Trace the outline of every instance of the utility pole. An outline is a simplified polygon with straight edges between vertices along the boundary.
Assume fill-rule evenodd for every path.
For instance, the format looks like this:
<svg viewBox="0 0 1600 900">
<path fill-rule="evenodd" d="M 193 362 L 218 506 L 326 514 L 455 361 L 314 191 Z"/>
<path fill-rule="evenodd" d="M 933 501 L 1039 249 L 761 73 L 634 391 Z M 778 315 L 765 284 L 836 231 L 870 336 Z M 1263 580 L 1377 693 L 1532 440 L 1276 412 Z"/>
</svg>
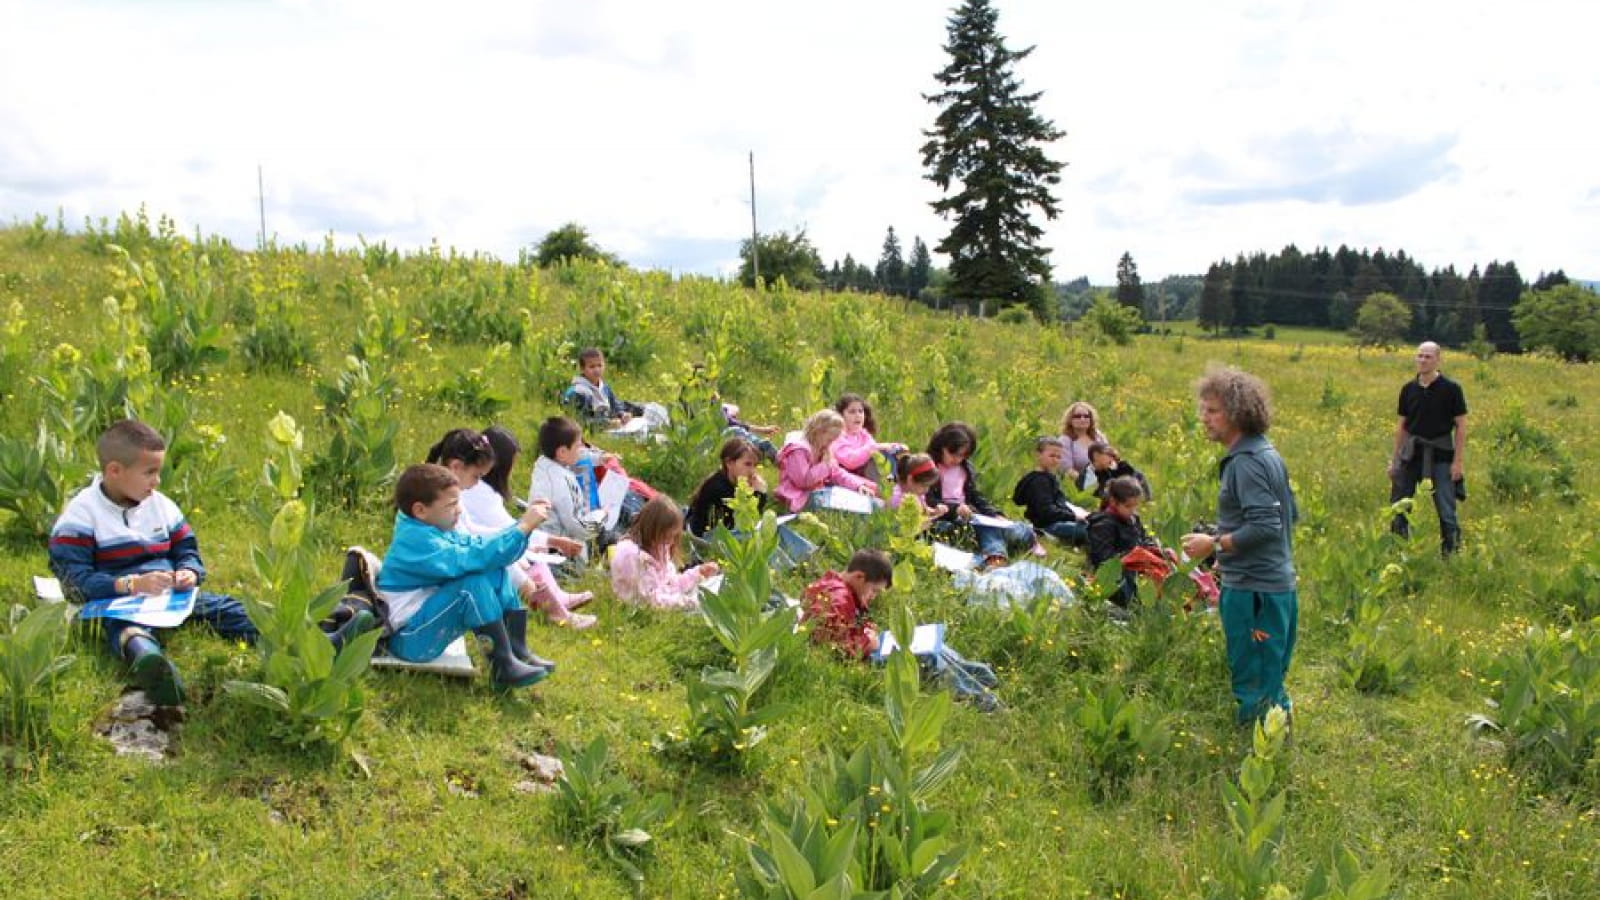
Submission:
<svg viewBox="0 0 1600 900">
<path fill-rule="evenodd" d="M 262 166 L 258 162 L 258 206 L 260 218 L 260 241 L 259 245 L 260 249 L 264 251 L 267 243 L 264 207 L 264 181 L 262 171 Z"/>
<path fill-rule="evenodd" d="M 759 236 L 757 225 L 753 151 L 749 151 L 750 204 L 752 225 L 751 253 L 753 273 L 753 283 L 759 287 L 761 280 L 759 264 Z"/>
</svg>

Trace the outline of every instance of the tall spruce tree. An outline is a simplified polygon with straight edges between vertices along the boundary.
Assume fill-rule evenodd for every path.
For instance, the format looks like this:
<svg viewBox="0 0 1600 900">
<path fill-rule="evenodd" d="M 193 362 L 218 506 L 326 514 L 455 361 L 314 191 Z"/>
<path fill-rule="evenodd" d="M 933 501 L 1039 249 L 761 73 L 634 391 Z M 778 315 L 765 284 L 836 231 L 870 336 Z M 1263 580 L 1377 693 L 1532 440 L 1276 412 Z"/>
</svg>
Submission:
<svg viewBox="0 0 1600 900">
<path fill-rule="evenodd" d="M 918 235 L 914 240 L 906 276 L 907 295 L 913 299 L 921 299 L 922 292 L 929 284 L 932 273 L 931 253 L 923 240 Z"/>
<path fill-rule="evenodd" d="M 906 267 L 900 243 L 893 227 L 889 225 L 875 273 L 877 282 L 884 293 L 897 296 L 906 294 Z"/>
<path fill-rule="evenodd" d="M 948 65 L 934 76 L 943 89 L 924 98 L 941 109 L 921 151 L 928 176 L 946 196 L 930 205 L 944 218 L 955 220 L 951 232 L 934 248 L 950 257 L 948 296 L 957 301 L 998 300 L 1000 306 L 1023 303 L 1042 319 L 1049 315 L 1050 269 L 1047 250 L 1038 245 L 1044 231 L 1027 217 L 1031 207 L 1053 220 L 1059 212 L 1051 189 L 1059 183 L 1062 164 L 1047 157 L 1043 147 L 1065 135 L 1033 110 L 1041 93 L 1023 93 L 1013 65 L 1031 54 L 1033 46 L 1013 53 L 996 30 L 998 13 L 987 0 L 965 0 L 948 20 Z"/>
<path fill-rule="evenodd" d="M 1130 252 L 1125 252 L 1118 263 L 1116 275 L 1117 279 L 1116 299 L 1120 305 L 1137 310 L 1143 315 L 1145 294 L 1135 263 Z"/>
</svg>

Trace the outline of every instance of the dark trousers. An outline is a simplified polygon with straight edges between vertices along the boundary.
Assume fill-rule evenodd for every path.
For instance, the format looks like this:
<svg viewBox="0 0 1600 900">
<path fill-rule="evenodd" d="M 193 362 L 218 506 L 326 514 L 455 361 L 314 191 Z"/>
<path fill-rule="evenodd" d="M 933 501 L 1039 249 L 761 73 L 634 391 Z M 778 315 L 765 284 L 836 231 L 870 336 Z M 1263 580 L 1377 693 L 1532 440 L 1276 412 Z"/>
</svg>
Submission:
<svg viewBox="0 0 1600 900">
<path fill-rule="evenodd" d="M 1417 486 L 1426 476 L 1433 484 L 1433 502 L 1439 519 L 1442 550 L 1446 553 L 1454 552 L 1460 544 L 1460 530 L 1456 510 L 1456 494 L 1455 485 L 1451 478 L 1451 462 L 1434 460 L 1431 471 L 1424 476 L 1422 459 L 1413 459 L 1401 464 L 1391 481 L 1390 503 L 1414 496 Z M 1392 532 L 1405 538 L 1410 536 L 1408 517 L 1396 515 L 1391 525 Z"/>
</svg>

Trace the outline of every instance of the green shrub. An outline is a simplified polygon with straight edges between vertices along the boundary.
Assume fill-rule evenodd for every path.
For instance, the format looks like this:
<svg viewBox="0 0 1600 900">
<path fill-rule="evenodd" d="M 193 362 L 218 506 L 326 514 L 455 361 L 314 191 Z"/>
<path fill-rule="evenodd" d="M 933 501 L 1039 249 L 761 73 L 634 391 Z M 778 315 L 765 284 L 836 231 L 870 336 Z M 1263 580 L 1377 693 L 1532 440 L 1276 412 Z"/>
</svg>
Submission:
<svg viewBox="0 0 1600 900">
<path fill-rule="evenodd" d="M 563 771 L 558 783 L 558 814 L 562 829 L 571 839 L 600 848 L 606 856 L 638 889 L 645 878 L 640 864 L 654 837 L 649 831 L 671 808 L 671 798 L 663 794 L 644 799 L 627 779 L 611 770 L 605 738 L 596 736 L 585 748 L 569 747 L 561 756 Z"/>
<path fill-rule="evenodd" d="M 0 633 L 0 687 L 4 688 L 5 703 L 0 709 L 0 739 L 9 747 L 9 757 L 3 761 L 16 768 L 26 765 L 27 757 L 41 749 L 51 730 L 49 718 L 55 687 L 55 677 L 75 661 L 75 656 L 63 653 L 69 636 L 69 624 L 73 618 L 73 609 L 64 603 L 42 604 L 30 609 L 21 605 L 11 605 L 7 618 L 7 629 Z"/>
</svg>

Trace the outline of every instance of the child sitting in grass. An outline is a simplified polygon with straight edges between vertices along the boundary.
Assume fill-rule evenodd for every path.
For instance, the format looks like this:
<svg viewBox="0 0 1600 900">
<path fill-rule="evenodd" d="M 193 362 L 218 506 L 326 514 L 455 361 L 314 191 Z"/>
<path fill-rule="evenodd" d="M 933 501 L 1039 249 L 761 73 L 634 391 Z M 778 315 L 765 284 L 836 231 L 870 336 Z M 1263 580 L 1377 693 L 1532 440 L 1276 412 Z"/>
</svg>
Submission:
<svg viewBox="0 0 1600 900">
<path fill-rule="evenodd" d="M 579 542 L 585 546 L 578 559 L 587 559 L 587 542 L 599 529 L 600 523 L 595 511 L 591 509 L 587 492 L 581 487 L 573 468 L 581 459 L 592 459 L 596 454 L 585 447 L 581 429 L 577 423 L 565 417 L 551 417 L 541 425 L 538 436 L 540 455 L 533 468 L 528 503 L 547 502 L 551 515 L 540 528 L 549 534 Z"/>
<path fill-rule="evenodd" d="M 579 372 L 573 378 L 566 393 L 585 425 L 611 427 L 625 425 L 635 417 L 644 415 L 645 410 L 642 405 L 621 400 L 604 380 L 606 364 L 603 352 L 593 346 L 580 351 L 578 358 Z"/>
<path fill-rule="evenodd" d="M 843 574 L 829 571 L 806 588 L 802 600 L 802 620 L 810 623 L 812 642 L 833 647 L 848 657 L 863 660 L 872 657 L 879 647 L 880 631 L 869 613 L 873 600 L 893 585 L 893 564 L 887 554 L 877 549 L 861 549 L 853 554 Z M 989 665 L 968 661 L 945 643 L 934 653 L 918 658 L 928 673 L 945 678 L 957 697 L 970 700 L 981 710 L 987 712 L 998 708 L 998 702 L 991 692 L 998 682 Z"/>
<path fill-rule="evenodd" d="M 1105 484 L 1105 506 L 1087 517 L 1088 566 L 1093 571 L 1110 559 L 1123 557 L 1137 547 L 1158 548 L 1137 514 L 1144 497 L 1140 483 L 1132 477 L 1118 477 Z M 1114 602 L 1125 607 L 1138 595 L 1133 572 L 1125 570 Z"/>
<path fill-rule="evenodd" d="M 446 467 L 455 475 L 461 488 L 461 514 L 457 528 L 469 534 L 491 536 L 515 524 L 515 519 L 506 511 L 503 498 L 488 482 L 489 473 L 500 466 L 499 453 L 489 433 L 480 434 L 469 429 L 453 429 L 429 450 L 426 461 Z M 558 584 L 547 562 L 522 559 L 509 566 L 507 572 L 515 589 L 529 607 L 540 610 L 551 622 L 579 629 L 595 625 L 595 617 L 572 611 L 592 600 L 590 592 L 568 593 Z M 584 545 L 576 541 L 536 530 L 530 536 L 528 547 L 539 550 L 550 549 L 570 557 L 581 554 Z M 519 610 L 506 617 L 514 636 L 526 633 L 527 611 Z M 499 428 L 498 438 L 513 463 L 517 446 L 513 436 Z M 501 484 L 510 475 L 508 465 L 501 470 Z"/>
<path fill-rule="evenodd" d="M 1065 450 L 1063 440 L 1054 436 L 1045 436 L 1036 440 L 1036 469 L 1023 476 L 1014 488 L 1012 502 L 1024 507 L 1026 518 L 1038 530 L 1074 546 L 1080 546 L 1085 542 L 1087 534 L 1086 514 L 1068 501 L 1061 487 L 1058 472 L 1062 466 Z"/>
<path fill-rule="evenodd" d="M 207 576 L 194 531 L 174 502 L 158 490 L 167 447 L 163 437 L 150 426 L 135 420 L 122 420 L 108 427 L 95 445 L 101 472 L 89 485 L 71 498 L 51 530 L 48 553 L 50 567 L 72 598 L 88 601 L 196 590 L 190 617 L 200 619 L 225 638 L 254 642 L 259 636 L 242 603 L 233 597 L 197 590 Z M 107 647 L 127 664 L 133 680 L 157 706 L 177 706 L 184 701 L 184 686 L 175 665 L 165 655 L 153 629 L 123 619 L 104 618 L 103 627 Z M 329 636 L 336 646 L 377 624 L 370 611 L 352 617 L 341 630 Z"/>
<path fill-rule="evenodd" d="M 847 472 L 877 481 L 879 476 L 874 460 L 875 454 L 884 453 L 892 466 L 894 456 L 905 452 L 906 448 L 903 444 L 878 442 L 875 436 L 877 424 L 871 407 L 862 395 L 847 393 L 840 397 L 834 408 L 844 420 L 844 429 L 831 445 L 832 456 Z"/>
<path fill-rule="evenodd" d="M 721 571 L 715 562 L 706 562 L 680 573 L 676 567 L 684 526 L 684 519 L 677 504 L 664 495 L 659 495 L 647 502 L 634 522 L 628 536 L 621 540 L 612 551 L 611 570 L 612 583 L 618 599 L 624 602 L 664 609 L 697 609 L 699 584 Z"/>
<path fill-rule="evenodd" d="M 1078 489 L 1091 492 L 1096 497 L 1104 501 L 1106 485 L 1115 478 L 1126 477 L 1134 479 L 1140 487 L 1143 498 L 1147 500 L 1151 498 L 1151 492 L 1145 476 L 1123 459 L 1118 451 L 1107 442 L 1097 441 L 1090 445 L 1088 452 L 1090 465 L 1080 471 L 1077 482 Z"/>
<path fill-rule="evenodd" d="M 972 523 L 971 519 L 976 515 L 1000 518 L 1000 512 L 980 491 L 970 457 L 977 451 L 977 435 L 970 426 L 962 422 L 950 422 L 940 427 L 930 439 L 927 452 L 936 464 L 939 477 L 927 493 L 926 503 L 931 506 L 944 506 L 947 510 L 934 525 L 935 533 L 954 531 L 960 524 L 971 524 L 985 568 L 1005 565 L 1008 548 L 1032 548 L 1042 554 L 1032 527 L 1026 523 L 1012 522 L 1005 526 Z"/>
<path fill-rule="evenodd" d="M 895 485 L 889 501 L 890 509 L 898 509 L 905 501 L 913 502 L 925 515 L 924 527 L 945 515 L 949 508 L 942 504 L 932 507 L 928 506 L 925 499 L 930 490 L 940 480 L 937 467 L 930 455 L 920 454 L 901 454 L 895 461 Z"/>
<path fill-rule="evenodd" d="M 376 583 L 388 606 L 390 626 L 396 629 L 388 641 L 389 653 L 405 661 L 422 662 L 437 658 L 453 640 L 469 630 L 488 640 L 491 683 L 501 689 L 529 686 L 547 677 L 553 670 L 513 636 L 506 618 L 522 609 L 506 570 L 524 555 L 531 532 L 544 520 L 548 507 L 541 503 L 531 504 L 519 521 L 493 536 L 470 535 L 457 529 L 461 490 L 449 468 L 423 463 L 406 468 L 395 485 L 395 533 Z"/>
<path fill-rule="evenodd" d="M 804 510 L 814 491 L 830 486 L 840 486 L 872 497 L 877 495 L 877 486 L 872 481 L 846 471 L 832 457 L 831 446 L 843 432 L 844 420 L 836 411 L 825 409 L 814 414 L 807 421 L 800 437 L 785 444 L 777 457 L 781 480 L 775 494 L 787 503 L 791 512 L 797 513 Z"/>
</svg>

